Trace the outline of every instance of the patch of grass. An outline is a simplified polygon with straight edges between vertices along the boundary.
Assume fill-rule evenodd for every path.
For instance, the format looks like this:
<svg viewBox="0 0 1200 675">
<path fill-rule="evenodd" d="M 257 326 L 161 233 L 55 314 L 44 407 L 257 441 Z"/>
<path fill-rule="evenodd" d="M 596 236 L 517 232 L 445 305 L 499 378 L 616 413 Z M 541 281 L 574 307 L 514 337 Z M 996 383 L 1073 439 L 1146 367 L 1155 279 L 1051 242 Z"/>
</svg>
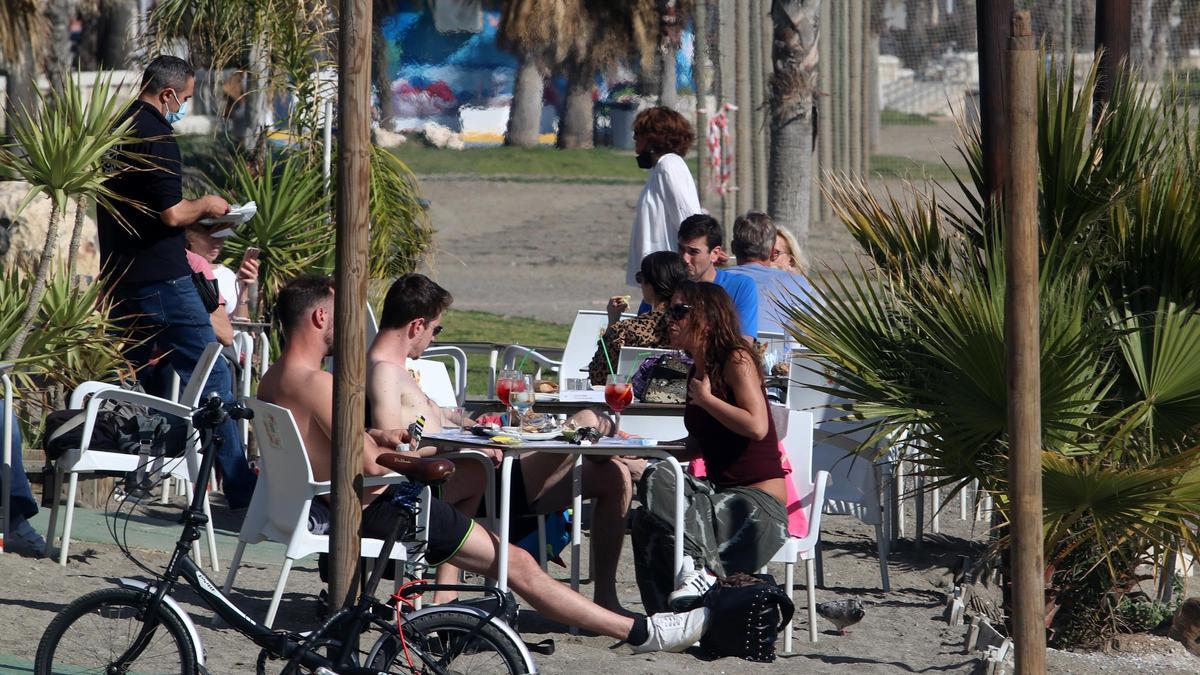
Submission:
<svg viewBox="0 0 1200 675">
<path fill-rule="evenodd" d="M 608 148 L 600 148 L 576 150 L 562 150 L 550 147 L 521 148 L 501 146 L 489 147 L 473 147 L 458 151 L 432 148 L 415 139 L 392 151 L 417 175 L 466 175 L 518 180 L 535 176 L 543 180 L 570 182 L 585 179 L 589 182 L 643 183 L 646 179 L 646 172 L 637 167 L 632 152 Z M 695 161 L 693 156 L 687 159 L 694 175 Z"/>
<path fill-rule="evenodd" d="M 872 156 L 870 162 L 870 175 L 882 178 L 920 179 L 925 177 L 939 181 L 953 181 L 954 173 L 942 163 L 926 162 L 902 156 L 881 154 Z"/>
<path fill-rule="evenodd" d="M 439 335 L 436 343 L 447 344 L 457 342 L 490 342 L 561 348 L 565 345 L 571 326 L 526 318 L 506 316 L 483 312 L 450 309 L 443 318 L 444 331 Z M 488 356 L 484 354 L 468 354 L 468 395 L 472 397 L 489 396 L 492 392 L 487 392 L 488 372 Z M 525 367 L 526 372 L 533 373 L 534 367 Z"/>
<path fill-rule="evenodd" d="M 937 124 L 927 116 L 923 115 L 902 112 L 890 109 L 885 109 L 880 111 L 880 125 L 883 126 L 895 125 L 900 126 L 932 126 Z"/>
</svg>

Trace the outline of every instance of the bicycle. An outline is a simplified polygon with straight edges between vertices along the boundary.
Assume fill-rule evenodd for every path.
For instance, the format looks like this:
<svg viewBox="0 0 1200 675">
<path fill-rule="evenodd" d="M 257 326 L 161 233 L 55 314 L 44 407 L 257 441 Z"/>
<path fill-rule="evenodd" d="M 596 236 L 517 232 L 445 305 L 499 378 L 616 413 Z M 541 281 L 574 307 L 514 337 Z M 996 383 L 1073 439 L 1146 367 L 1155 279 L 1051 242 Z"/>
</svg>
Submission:
<svg viewBox="0 0 1200 675">
<path fill-rule="evenodd" d="M 284 661 L 281 673 L 316 673 L 320 675 L 377 675 L 381 673 L 456 673 L 479 672 L 536 673 L 529 650 L 514 630 L 496 617 L 516 613 L 511 597 L 485 586 L 433 583 L 418 579 L 403 584 L 384 604 L 373 597 L 400 532 L 400 522 L 387 538 L 358 600 L 331 614 L 316 631 L 304 634 L 266 629 L 238 608 L 190 557 L 190 549 L 207 520 L 201 506 L 221 438 L 214 430 L 227 418 L 250 419 L 254 413 L 241 404 L 224 404 L 215 395 L 192 413 L 192 425 L 201 436 L 203 457 L 191 502 L 181 515 L 183 528 L 165 571 L 158 573 L 141 564 L 123 545 L 122 549 L 133 562 L 157 577 L 155 584 L 122 578 L 117 588 L 98 590 L 79 598 L 60 611 L 45 630 L 37 650 L 34 673 L 48 675 L 64 667 L 73 673 L 160 672 L 187 675 L 206 673 L 203 645 L 191 618 L 170 594 L 181 577 L 220 619 L 261 647 L 256 669 L 262 674 L 273 661 Z M 396 454 L 383 457 L 380 464 L 407 477 L 419 489 L 444 482 L 454 471 L 453 464 L 443 459 L 416 459 Z M 413 611 L 412 597 L 434 590 L 490 593 L 491 610 L 468 604 L 449 604 Z M 369 631 L 380 633 L 365 653 L 361 648 Z M 116 530 L 109 527 L 121 547 Z"/>
</svg>

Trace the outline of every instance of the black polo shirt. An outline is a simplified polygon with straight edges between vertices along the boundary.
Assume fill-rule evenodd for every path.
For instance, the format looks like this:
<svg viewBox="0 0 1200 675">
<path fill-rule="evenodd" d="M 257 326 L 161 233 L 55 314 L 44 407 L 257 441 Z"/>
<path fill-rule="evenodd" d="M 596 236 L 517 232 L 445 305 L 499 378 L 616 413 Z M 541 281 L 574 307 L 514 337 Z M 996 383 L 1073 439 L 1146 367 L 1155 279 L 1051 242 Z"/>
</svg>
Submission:
<svg viewBox="0 0 1200 675">
<path fill-rule="evenodd" d="M 140 285 L 187 276 L 191 271 L 186 258 L 184 228 L 168 226 L 159 219 L 161 212 L 182 201 L 181 153 L 171 126 L 157 108 L 139 100 L 132 104 L 126 114 L 133 116 L 133 134 L 142 141 L 122 148 L 142 158 L 132 161 L 132 168 L 108 180 L 106 184 L 113 192 L 144 204 L 150 211 L 146 212 L 126 204 L 117 204 L 115 208 L 124 222 L 104 208 L 98 208 L 98 234 L 103 275 L 122 285 Z"/>
</svg>

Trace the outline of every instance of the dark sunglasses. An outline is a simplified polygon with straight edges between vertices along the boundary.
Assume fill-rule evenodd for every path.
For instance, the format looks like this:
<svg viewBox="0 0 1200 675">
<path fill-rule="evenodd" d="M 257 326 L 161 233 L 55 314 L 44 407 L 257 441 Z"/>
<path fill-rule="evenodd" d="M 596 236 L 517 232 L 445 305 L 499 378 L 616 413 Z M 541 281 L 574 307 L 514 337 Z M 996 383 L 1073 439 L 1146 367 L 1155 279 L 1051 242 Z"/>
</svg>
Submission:
<svg viewBox="0 0 1200 675">
<path fill-rule="evenodd" d="M 442 332 L 445 327 L 444 325 L 439 325 L 435 327 L 434 327 L 432 333 L 433 331 L 433 336 L 436 337 Z"/>
<path fill-rule="evenodd" d="M 640 284 L 644 283 L 644 277 L 643 272 L 639 271 L 635 273 L 635 279 L 636 283 Z"/>
<path fill-rule="evenodd" d="M 668 315 L 670 319 L 677 321 L 681 320 L 687 316 L 691 309 L 691 306 L 686 304 L 674 304 L 669 307 L 668 311 Z"/>
</svg>

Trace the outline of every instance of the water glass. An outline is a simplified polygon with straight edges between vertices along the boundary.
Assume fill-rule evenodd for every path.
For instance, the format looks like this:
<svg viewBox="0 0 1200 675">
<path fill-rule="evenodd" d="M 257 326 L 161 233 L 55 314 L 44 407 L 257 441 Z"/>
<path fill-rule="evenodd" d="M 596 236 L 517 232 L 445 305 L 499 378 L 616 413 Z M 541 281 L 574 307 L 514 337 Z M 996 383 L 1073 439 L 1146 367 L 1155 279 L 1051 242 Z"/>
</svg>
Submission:
<svg viewBox="0 0 1200 675">
<path fill-rule="evenodd" d="M 468 431 L 472 425 L 466 421 L 467 417 L 465 409 L 461 406 L 447 406 L 441 408 L 443 416 L 443 429 L 445 430 L 457 428 L 462 431 Z"/>
</svg>

